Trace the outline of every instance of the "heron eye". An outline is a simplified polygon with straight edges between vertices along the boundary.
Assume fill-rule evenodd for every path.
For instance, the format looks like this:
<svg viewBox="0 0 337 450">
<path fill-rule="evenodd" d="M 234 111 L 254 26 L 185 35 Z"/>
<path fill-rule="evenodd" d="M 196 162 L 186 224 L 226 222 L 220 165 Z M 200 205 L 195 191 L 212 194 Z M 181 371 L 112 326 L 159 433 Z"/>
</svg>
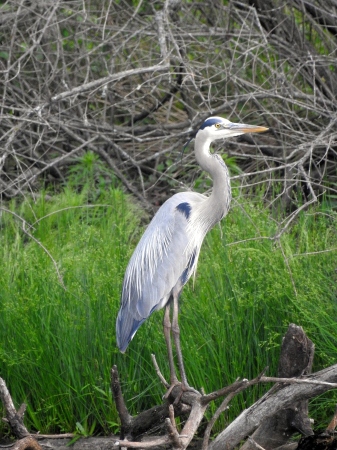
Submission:
<svg viewBox="0 0 337 450">
<path fill-rule="evenodd" d="M 221 126 L 219 123 L 216 123 L 215 126 L 218 130 Z"/>
</svg>

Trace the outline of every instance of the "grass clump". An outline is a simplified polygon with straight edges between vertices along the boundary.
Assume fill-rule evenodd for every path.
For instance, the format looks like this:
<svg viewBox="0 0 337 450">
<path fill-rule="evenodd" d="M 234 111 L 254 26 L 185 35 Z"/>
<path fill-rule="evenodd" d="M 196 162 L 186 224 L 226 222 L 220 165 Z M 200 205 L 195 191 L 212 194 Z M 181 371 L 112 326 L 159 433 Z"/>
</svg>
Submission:
<svg viewBox="0 0 337 450">
<path fill-rule="evenodd" d="M 47 203 L 43 197 L 34 204 L 25 201 L 22 205 L 10 204 L 10 210 L 15 211 L 31 225 L 30 233 L 47 249 L 56 261 L 66 289 L 60 285 L 53 262 L 43 248 L 23 233 L 15 217 L 8 213 L 2 215 L 0 245 L 2 268 L 0 280 L 0 376 L 5 379 L 16 402 L 24 401 L 28 404 L 27 417 L 29 426 L 42 431 L 54 431 L 75 430 L 77 422 L 90 428 L 93 421 L 106 433 L 117 419 L 109 390 L 109 371 L 114 361 L 115 346 L 114 325 L 122 277 L 130 247 L 139 224 L 139 218 L 126 203 L 125 194 L 113 188 L 100 198 L 98 205 L 87 205 L 85 191 L 79 194 L 67 189 Z"/>
<path fill-rule="evenodd" d="M 0 282 L 0 375 L 5 379 L 16 403 L 27 402 L 26 424 L 29 428 L 43 432 L 78 431 L 83 434 L 116 432 L 118 420 L 110 389 L 110 367 L 117 363 L 130 409 L 133 414 L 161 402 L 163 392 L 151 363 L 150 353 L 155 353 L 164 374 L 168 377 L 165 342 L 162 333 L 162 315 L 156 312 L 140 329 L 125 355 L 118 353 L 115 341 L 115 321 L 118 309 L 123 275 L 129 258 L 143 230 L 140 225 L 141 215 L 118 189 L 101 189 L 94 203 L 88 204 L 88 191 L 84 188 L 80 193 L 68 188 L 47 202 L 43 196 L 36 202 L 11 203 L 8 209 L 26 220 L 26 228 L 36 241 L 20 230 L 21 222 L 10 212 L 2 212 L 0 244 L 2 267 Z M 317 209 L 302 213 L 294 226 L 277 241 L 270 239 L 277 232 L 277 224 L 261 202 L 253 203 L 237 198 L 228 217 L 208 235 L 202 250 L 195 282 L 190 281 L 183 291 L 180 320 L 183 351 L 189 382 L 197 388 L 203 387 L 208 392 L 230 383 L 238 377 L 252 378 L 268 365 L 270 376 L 276 373 L 282 336 L 291 322 L 301 325 L 316 345 L 315 369 L 335 363 L 337 344 L 335 328 L 337 314 L 336 275 L 337 261 L 336 252 L 330 250 L 337 247 L 336 215 Z M 256 400 L 268 387 L 260 385 L 235 398 L 228 414 L 219 421 L 218 430 Z M 333 411 L 336 398 L 331 394 L 315 401 L 316 420 L 324 420 Z M 59 282 L 54 263 L 44 249 L 50 252 L 64 281 L 65 290 Z M 326 408 L 320 406 L 324 399 Z"/>
</svg>

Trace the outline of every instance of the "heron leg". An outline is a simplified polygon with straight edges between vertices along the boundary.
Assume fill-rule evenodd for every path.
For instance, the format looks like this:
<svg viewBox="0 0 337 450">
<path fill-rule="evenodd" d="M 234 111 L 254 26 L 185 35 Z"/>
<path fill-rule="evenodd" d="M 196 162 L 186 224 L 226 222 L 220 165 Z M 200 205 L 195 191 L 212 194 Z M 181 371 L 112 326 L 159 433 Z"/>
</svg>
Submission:
<svg viewBox="0 0 337 450">
<path fill-rule="evenodd" d="M 164 334 L 168 353 L 170 372 L 170 382 L 171 386 L 173 386 L 178 383 L 178 381 L 175 370 L 173 354 L 171 340 L 171 331 L 172 327 L 170 317 L 170 304 L 167 304 L 165 308 L 164 318 L 163 323 Z"/>
<path fill-rule="evenodd" d="M 179 294 L 175 293 L 173 295 L 173 307 L 172 328 L 172 332 L 175 345 L 177 354 L 178 363 L 181 379 L 182 384 L 185 388 L 190 389 L 190 387 L 188 384 L 185 370 L 184 366 L 183 359 L 180 342 L 180 330 L 178 322 L 178 315 L 179 311 L 178 302 Z"/>
</svg>

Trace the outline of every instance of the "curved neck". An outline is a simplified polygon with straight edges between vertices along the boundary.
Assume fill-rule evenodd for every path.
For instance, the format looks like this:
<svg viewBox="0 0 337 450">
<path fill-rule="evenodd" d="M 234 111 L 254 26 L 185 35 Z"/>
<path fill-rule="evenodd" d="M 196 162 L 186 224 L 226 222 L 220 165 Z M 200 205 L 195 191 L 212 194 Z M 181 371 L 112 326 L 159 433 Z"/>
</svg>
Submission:
<svg viewBox="0 0 337 450">
<path fill-rule="evenodd" d="M 195 142 L 195 154 L 198 162 L 202 169 L 209 173 L 213 181 L 213 189 L 211 195 L 205 202 L 205 206 L 209 215 L 209 220 L 212 226 L 220 220 L 228 211 L 231 198 L 231 194 L 230 179 L 228 169 L 221 156 L 215 154 L 211 154 L 209 150 L 212 140 L 199 135 L 197 135 Z"/>
</svg>

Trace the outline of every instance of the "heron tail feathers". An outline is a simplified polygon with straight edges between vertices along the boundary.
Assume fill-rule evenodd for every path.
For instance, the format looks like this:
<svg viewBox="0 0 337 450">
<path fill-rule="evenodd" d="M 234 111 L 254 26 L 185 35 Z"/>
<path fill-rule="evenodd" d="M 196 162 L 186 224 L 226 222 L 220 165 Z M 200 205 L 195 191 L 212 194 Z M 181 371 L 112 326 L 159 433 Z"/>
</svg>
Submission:
<svg viewBox="0 0 337 450">
<path fill-rule="evenodd" d="M 145 320 L 145 318 L 138 320 L 134 318 L 129 314 L 125 310 L 121 309 L 118 314 L 116 325 L 116 329 L 117 345 L 120 351 L 123 353 L 125 352 L 130 342 L 134 336 L 138 329 Z"/>
</svg>

